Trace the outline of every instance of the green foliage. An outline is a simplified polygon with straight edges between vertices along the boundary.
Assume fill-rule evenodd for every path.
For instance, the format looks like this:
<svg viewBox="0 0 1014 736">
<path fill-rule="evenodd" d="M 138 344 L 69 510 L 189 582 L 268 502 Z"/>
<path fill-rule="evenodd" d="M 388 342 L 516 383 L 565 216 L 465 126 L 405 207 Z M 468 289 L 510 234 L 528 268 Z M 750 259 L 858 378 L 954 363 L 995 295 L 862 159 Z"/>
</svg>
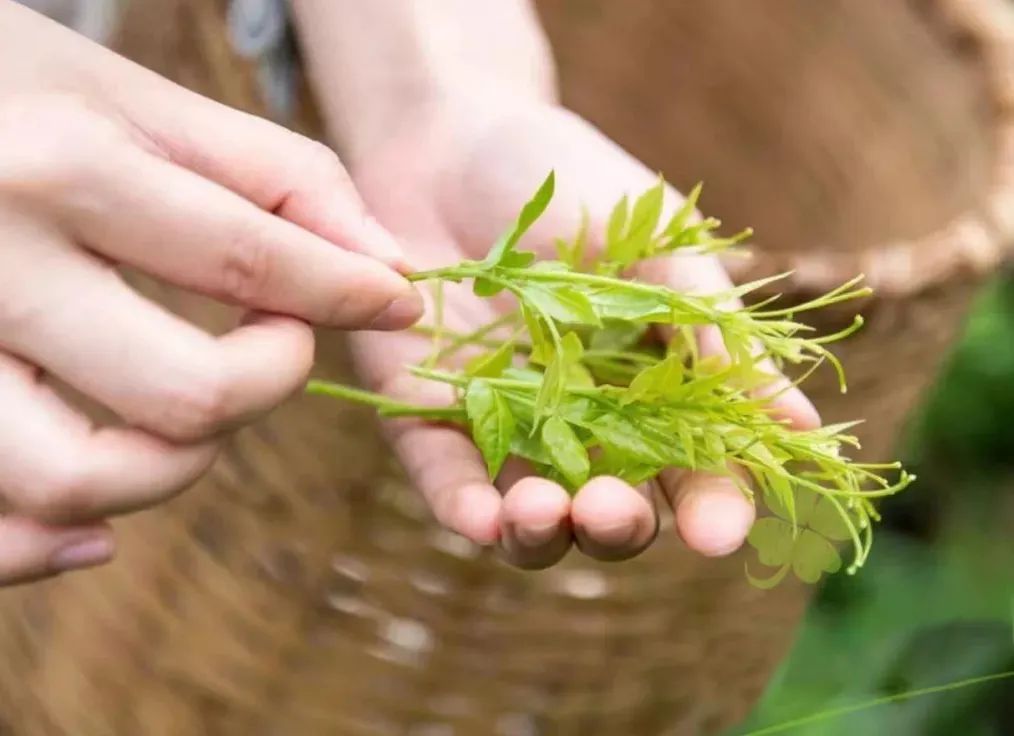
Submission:
<svg viewBox="0 0 1014 736">
<path fill-rule="evenodd" d="M 436 343 L 431 358 L 410 369 L 418 377 L 450 385 L 462 399 L 439 417 L 468 427 L 494 478 L 509 453 L 529 460 L 542 472 L 574 492 L 592 475 L 611 474 L 636 484 L 671 466 L 731 475 L 753 497 L 743 478 L 749 479 L 773 514 L 760 520 L 750 539 L 763 563 L 777 568 L 772 576 L 752 579 L 759 585 L 773 585 L 790 570 L 809 583 L 843 565 L 833 542 L 850 540 L 853 548 L 852 572 L 864 562 L 870 550 L 875 499 L 896 493 L 913 479 L 902 470 L 893 483 L 881 474 L 900 466 L 855 463 L 844 452 L 857 444 L 842 425 L 810 431 L 793 431 L 769 411 L 770 399 L 757 399 L 750 390 L 770 379 L 758 367 L 764 360 L 813 368 L 826 361 L 838 371 L 844 389 L 842 368 L 826 345 L 858 329 L 861 320 L 836 335 L 818 336 L 795 315 L 870 293 L 854 280 L 815 300 L 779 309 L 771 299 L 741 309 L 728 309 L 729 302 L 772 283 L 767 279 L 711 295 L 687 295 L 666 287 L 627 280 L 621 276 L 640 261 L 673 252 L 709 253 L 738 245 L 750 231 L 728 238 L 717 237 L 718 220 L 696 218 L 699 185 L 681 208 L 663 223 L 665 186 L 662 180 L 631 203 L 625 198 L 618 203 L 607 224 L 602 254 L 587 253 L 587 217 L 574 241 L 556 241 L 560 260 L 537 260 L 533 253 L 517 250 L 522 237 L 545 210 L 553 194 L 552 173 L 486 257 L 413 275 L 414 281 L 470 282 L 479 297 L 505 292 L 515 296 L 517 309 L 468 335 L 450 334 L 439 321 L 428 330 Z M 700 356 L 694 330 L 707 324 L 718 328 L 729 359 Z M 459 372 L 444 371 L 437 365 L 465 345 L 486 350 Z M 368 402 L 387 415 L 412 415 L 411 408 L 369 394 Z M 649 330 L 662 325 L 675 335 L 667 345 L 644 343 Z M 362 393 L 315 384 L 312 390 L 364 401 Z M 488 339 L 504 329 L 514 336 L 504 345 Z M 431 408 L 419 407 L 418 416 L 435 417 Z"/>
</svg>

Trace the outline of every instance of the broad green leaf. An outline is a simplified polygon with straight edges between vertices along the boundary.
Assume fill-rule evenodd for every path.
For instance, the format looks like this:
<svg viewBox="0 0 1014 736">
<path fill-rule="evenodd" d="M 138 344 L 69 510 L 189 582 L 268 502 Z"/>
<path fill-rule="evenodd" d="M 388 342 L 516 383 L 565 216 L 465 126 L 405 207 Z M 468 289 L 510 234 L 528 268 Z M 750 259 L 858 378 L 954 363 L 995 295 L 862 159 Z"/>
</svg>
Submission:
<svg viewBox="0 0 1014 736">
<path fill-rule="evenodd" d="M 793 558 L 793 552 L 796 541 L 792 526 L 783 520 L 775 517 L 764 517 L 755 521 L 747 537 L 748 543 L 758 551 L 758 558 L 763 564 L 774 567 L 782 566 L 791 562 Z"/>
<path fill-rule="evenodd" d="M 545 466 L 550 466 L 552 461 L 548 453 L 539 436 L 532 436 L 531 433 L 527 432 L 516 432 L 512 439 L 510 453 L 516 456 L 535 463 Z"/>
<path fill-rule="evenodd" d="M 842 562 L 839 554 L 830 542 L 811 530 L 803 530 L 797 538 L 792 554 L 792 568 L 795 573 L 803 582 L 814 583 L 818 581 L 823 573 L 833 573 L 838 571 L 841 567 Z"/>
<path fill-rule="evenodd" d="M 561 344 L 563 354 L 568 364 L 572 364 L 580 360 L 584 352 L 584 348 L 580 338 L 575 332 L 569 332 L 562 337 Z"/>
<path fill-rule="evenodd" d="M 808 521 L 808 526 L 823 537 L 836 541 L 844 541 L 850 539 L 851 535 L 847 526 L 840 513 L 832 500 L 826 497 L 821 497 L 817 502 Z"/>
<path fill-rule="evenodd" d="M 645 436 L 635 423 L 622 416 L 614 414 L 605 414 L 586 424 L 587 428 L 601 444 L 611 451 L 628 457 L 637 463 L 665 465 L 668 461 L 666 450 Z"/>
<path fill-rule="evenodd" d="M 510 228 L 496 243 L 482 263 L 487 266 L 494 266 L 501 265 L 505 256 L 513 250 L 519 240 L 531 226 L 544 212 L 553 196 L 555 184 L 555 172 L 551 172 L 541 185 L 535 194 L 523 207 L 517 219 Z"/>
<path fill-rule="evenodd" d="M 465 366 L 465 373 L 470 376 L 477 377 L 498 377 L 511 365 L 514 353 L 514 346 L 512 342 L 504 342 L 501 346 L 490 352 L 476 357 Z"/>
<path fill-rule="evenodd" d="M 542 442 L 554 465 L 564 477 L 571 488 L 579 488 L 589 477 L 590 463 L 586 449 L 567 422 L 559 416 L 551 416 L 544 423 L 542 429 Z"/>
<path fill-rule="evenodd" d="M 607 290 L 597 290 L 588 293 L 587 297 L 602 318 L 621 321 L 666 321 L 671 312 L 667 299 L 662 292 L 655 294 L 643 291 L 633 291 L 619 287 Z"/>
<path fill-rule="evenodd" d="M 501 284 L 479 277 L 474 280 L 473 287 L 473 293 L 478 296 L 483 297 L 489 297 L 501 292 L 505 288 Z"/>
<path fill-rule="evenodd" d="M 520 251 L 514 250 L 505 254 L 501 260 L 499 265 L 505 268 L 524 268 L 535 262 L 535 254 L 528 251 Z"/>
<path fill-rule="evenodd" d="M 590 349 L 599 350 L 610 350 L 621 351 L 630 349 L 641 341 L 648 328 L 646 324 L 632 324 L 628 322 L 611 321 L 592 333 L 589 343 Z"/>
<path fill-rule="evenodd" d="M 585 295 L 570 286 L 555 286 L 548 288 L 542 285 L 528 284 L 522 288 L 522 297 L 539 311 L 550 316 L 554 319 L 567 324 L 581 324 L 599 326 L 601 323 L 591 303 Z"/>
<path fill-rule="evenodd" d="M 665 396 L 671 393 L 673 389 L 681 384 L 684 376 L 684 368 L 678 356 L 671 355 L 658 363 L 642 370 L 631 382 L 620 402 L 624 405 L 637 401 L 650 401 L 656 398 Z"/>
<path fill-rule="evenodd" d="M 569 370 L 567 378 L 567 384 L 572 387 L 591 388 L 595 388 L 595 379 L 586 367 L 580 363 L 575 363 L 569 366 Z"/>
<path fill-rule="evenodd" d="M 465 406 L 467 415 L 471 425 L 473 439 L 485 459 L 490 478 L 495 479 L 508 455 L 515 429 L 515 420 L 504 397 L 490 386 L 486 380 L 478 379 L 470 382 L 465 395 Z"/>
</svg>

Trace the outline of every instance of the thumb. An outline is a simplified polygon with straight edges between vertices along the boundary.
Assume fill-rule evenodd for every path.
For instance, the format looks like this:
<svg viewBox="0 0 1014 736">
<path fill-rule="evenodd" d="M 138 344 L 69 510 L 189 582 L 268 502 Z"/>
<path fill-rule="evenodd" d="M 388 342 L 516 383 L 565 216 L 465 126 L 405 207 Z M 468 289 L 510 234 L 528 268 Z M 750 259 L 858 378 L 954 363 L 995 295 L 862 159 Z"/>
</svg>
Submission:
<svg viewBox="0 0 1014 736">
<path fill-rule="evenodd" d="M 267 120 L 224 105 L 182 88 L 138 66 L 132 71 L 148 79 L 133 82 L 121 110 L 157 150 L 176 163 L 231 190 L 264 209 L 349 250 L 372 256 L 404 273 L 411 269 L 397 240 L 370 215 L 338 156 L 327 146 Z"/>
</svg>

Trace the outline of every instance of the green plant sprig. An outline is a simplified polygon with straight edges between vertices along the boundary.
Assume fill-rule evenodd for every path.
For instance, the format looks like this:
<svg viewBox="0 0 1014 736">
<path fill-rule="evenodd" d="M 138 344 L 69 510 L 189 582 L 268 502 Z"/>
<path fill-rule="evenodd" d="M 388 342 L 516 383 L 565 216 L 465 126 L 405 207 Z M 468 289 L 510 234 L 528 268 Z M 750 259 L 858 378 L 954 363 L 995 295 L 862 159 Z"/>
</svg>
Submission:
<svg viewBox="0 0 1014 736">
<path fill-rule="evenodd" d="M 576 491 L 592 476 L 609 474 L 639 484 L 670 466 L 730 475 L 751 499 L 755 489 L 770 513 L 757 521 L 748 536 L 762 563 L 775 569 L 767 578 L 747 577 L 759 587 L 775 585 L 790 572 L 809 583 L 843 566 L 835 542 L 850 542 L 854 553 L 847 570 L 854 573 L 869 556 L 877 513 L 873 501 L 901 490 L 915 479 L 896 464 L 857 463 L 844 453 L 859 446 L 846 424 L 795 432 L 771 413 L 772 397 L 756 398 L 750 391 L 770 380 L 764 363 L 810 365 L 802 380 L 825 361 L 833 366 L 845 391 L 843 368 L 827 346 L 860 328 L 861 317 L 836 334 L 819 336 L 795 315 L 868 295 L 857 278 L 818 298 L 786 308 L 775 308 L 776 296 L 747 307 L 729 306 L 785 276 L 763 279 L 716 294 L 694 295 L 622 278 L 643 260 L 674 252 L 712 253 L 739 245 L 751 231 L 727 238 L 715 236 L 719 221 L 694 219 L 700 185 L 668 221 L 662 222 L 663 181 L 630 203 L 625 197 L 611 213 L 600 254 L 588 252 L 587 217 L 572 241 L 557 240 L 558 260 L 536 260 L 535 254 L 517 249 L 520 239 L 545 210 L 554 192 L 552 173 L 483 261 L 469 260 L 409 277 L 437 284 L 436 324 L 416 329 L 433 340 L 432 355 L 410 370 L 415 376 L 450 386 L 456 401 L 448 407 L 416 406 L 350 387 L 312 381 L 308 391 L 372 405 L 384 416 L 409 416 L 457 424 L 472 434 L 493 479 L 511 454 L 529 461 L 538 473 Z M 472 281 L 474 294 L 486 298 L 505 292 L 514 296 L 519 307 L 467 334 L 448 331 L 442 323 L 442 283 Z M 695 331 L 708 325 L 718 329 L 728 356 L 702 356 Z M 650 329 L 665 327 L 671 336 L 666 344 L 647 340 Z M 473 355 L 462 367 L 451 369 L 463 350 Z M 898 470 L 892 482 L 883 473 Z"/>
</svg>

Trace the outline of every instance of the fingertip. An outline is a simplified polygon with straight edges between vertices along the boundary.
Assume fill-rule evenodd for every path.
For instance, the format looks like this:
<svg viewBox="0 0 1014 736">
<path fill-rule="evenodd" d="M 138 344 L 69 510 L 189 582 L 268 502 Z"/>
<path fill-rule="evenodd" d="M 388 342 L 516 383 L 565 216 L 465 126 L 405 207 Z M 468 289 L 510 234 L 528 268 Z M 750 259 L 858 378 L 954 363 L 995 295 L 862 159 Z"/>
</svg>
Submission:
<svg viewBox="0 0 1014 736">
<path fill-rule="evenodd" d="M 754 506 L 731 480 L 722 476 L 696 480 L 699 486 L 688 490 L 676 508 L 676 525 L 678 533 L 689 548 L 707 557 L 721 557 L 736 551 L 745 541 L 755 518 Z M 686 481 L 694 484 L 695 479 Z"/>
<path fill-rule="evenodd" d="M 810 430 L 820 428 L 822 420 L 818 411 L 815 406 L 803 392 L 800 388 L 794 386 L 776 396 L 772 402 L 772 408 L 777 416 L 789 422 L 792 428 L 798 430 Z"/>
<path fill-rule="evenodd" d="M 480 546 L 490 546 L 496 543 L 500 536 L 501 497 L 490 484 L 474 483 L 461 488 L 457 495 L 457 501 L 452 518 L 445 521 L 447 526 Z"/>
<path fill-rule="evenodd" d="M 424 304 L 421 296 L 415 288 L 408 286 L 404 293 L 398 296 L 388 303 L 376 317 L 368 324 L 367 329 L 376 330 L 398 330 L 407 328 L 416 323 L 422 316 L 424 309 Z"/>
<path fill-rule="evenodd" d="M 366 217 L 361 228 L 361 237 L 359 241 L 361 245 L 360 252 L 375 258 L 403 275 L 407 275 L 415 270 L 410 263 L 404 250 L 396 237 L 392 234 L 376 220 L 371 217 Z"/>
<path fill-rule="evenodd" d="M 569 496 L 561 486 L 551 481 L 536 477 L 527 477 L 520 480 L 511 487 L 504 497 L 501 510 L 501 526 L 509 530 L 526 547 L 535 547 L 548 543 L 558 532 L 570 513 L 571 500 Z"/>
<path fill-rule="evenodd" d="M 505 496 L 501 512 L 501 542 L 502 550 L 508 562 L 523 569 L 542 569 L 557 563 L 566 553 L 571 546 L 570 515 L 571 498 L 560 485 L 547 479 L 535 477 L 527 477 L 520 480 L 510 488 Z"/>
<path fill-rule="evenodd" d="M 649 497 L 618 478 L 603 476 L 591 480 L 582 487 L 574 499 L 571 512 L 578 544 L 585 553 L 598 559 L 615 560 L 627 558 L 643 550 L 653 539 L 657 530 L 657 515 Z"/>
</svg>

